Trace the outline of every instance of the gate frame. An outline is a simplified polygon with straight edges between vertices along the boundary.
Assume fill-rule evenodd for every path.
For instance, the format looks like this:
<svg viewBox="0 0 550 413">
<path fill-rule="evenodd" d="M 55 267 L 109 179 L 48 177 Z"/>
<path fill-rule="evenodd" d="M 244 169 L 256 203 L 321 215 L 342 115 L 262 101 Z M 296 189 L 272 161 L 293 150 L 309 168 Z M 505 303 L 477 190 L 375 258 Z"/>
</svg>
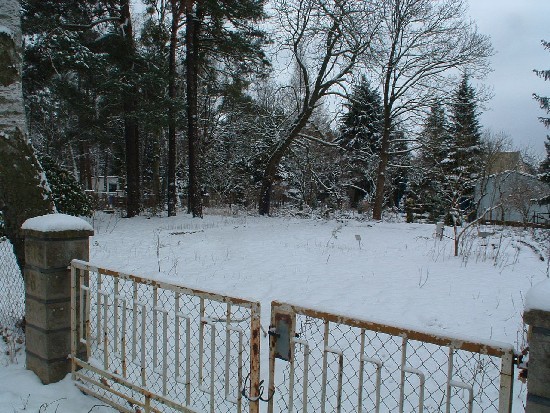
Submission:
<svg viewBox="0 0 550 413">
<path fill-rule="evenodd" d="M 80 328 L 89 329 L 89 325 L 79 326 L 80 299 L 81 289 L 80 280 L 87 277 L 89 272 L 95 272 L 99 274 L 126 280 L 179 293 L 205 298 L 214 301 L 242 306 L 250 309 L 250 344 L 249 413 L 259 413 L 260 365 L 260 336 L 261 329 L 260 320 L 261 308 L 259 302 L 233 297 L 172 284 L 98 267 L 81 260 L 72 260 L 71 265 L 71 368 L 72 378 L 78 388 L 85 393 L 89 394 L 119 409 L 123 407 L 77 382 L 78 370 L 87 369 L 105 378 L 129 388 L 143 396 L 145 401 L 131 400 L 129 396 L 117 394 L 125 399 L 143 407 L 145 413 L 151 412 L 150 401 L 154 400 L 185 413 L 198 413 L 191 409 L 178 404 L 167 398 L 149 391 L 114 374 L 93 366 L 86 361 L 79 358 L 79 354 L 82 354 L 82 344 L 79 339 L 79 332 Z M 114 393 L 109 387 L 92 379 L 85 378 L 93 384 Z M 132 413 L 134 410 L 121 410 Z M 243 397 L 239 392 L 239 400 Z"/>
<path fill-rule="evenodd" d="M 290 367 L 292 372 L 294 363 L 294 343 L 302 341 L 294 339 L 296 332 L 296 315 L 301 315 L 319 319 L 325 322 L 330 322 L 382 333 L 407 339 L 433 344 L 458 350 L 462 350 L 501 358 L 499 398 L 498 413 L 512 413 L 513 384 L 514 368 L 514 347 L 510 344 L 491 341 L 477 342 L 467 338 L 461 338 L 428 333 L 406 328 L 389 325 L 358 318 L 322 311 L 278 301 L 272 301 L 271 306 L 270 340 L 269 363 L 269 394 L 275 394 L 275 365 L 277 336 L 276 331 L 277 321 L 283 315 L 291 318 L 289 333 L 291 341 L 289 359 Z M 274 413 L 274 401 L 271 397 L 268 406 L 268 413 Z M 304 392 L 307 393 L 307 386 L 304 386 Z M 294 378 L 290 378 L 291 384 Z"/>
</svg>

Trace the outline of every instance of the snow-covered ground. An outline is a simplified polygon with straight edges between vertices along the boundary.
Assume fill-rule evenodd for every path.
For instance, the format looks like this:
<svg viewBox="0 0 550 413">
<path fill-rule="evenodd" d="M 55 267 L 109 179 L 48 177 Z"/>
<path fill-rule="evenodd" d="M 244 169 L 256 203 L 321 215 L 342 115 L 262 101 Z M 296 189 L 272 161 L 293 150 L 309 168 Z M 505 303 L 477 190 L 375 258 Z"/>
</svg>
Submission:
<svg viewBox="0 0 550 413">
<path fill-rule="evenodd" d="M 525 296 L 530 287 L 548 277 L 548 245 L 530 230 L 489 228 L 484 230 L 492 235 L 481 239 L 476 231 L 465 237 L 464 254 L 454 258 L 450 228 L 441 241 L 434 238 L 435 225 L 373 222 L 346 218 L 334 219 L 266 218 L 242 214 L 207 215 L 201 220 L 182 215 L 172 218 L 144 217 L 121 219 L 115 215 L 97 214 L 91 222 L 96 232 L 91 241 L 90 259 L 93 264 L 143 276 L 156 276 L 159 271 L 179 284 L 259 300 L 262 306 L 262 324 L 267 328 L 271 300 L 287 301 L 324 310 L 451 335 L 464 335 L 482 340 L 489 339 L 511 343 L 518 347 L 524 345 L 522 315 Z M 19 354 L 16 364 L 10 364 L 4 355 L 0 360 L 0 412 L 39 411 L 43 412 L 114 411 L 106 407 L 93 407 L 103 403 L 80 394 L 72 385 L 69 377 L 57 385 L 41 386 L 38 379 L 24 369 L 24 354 Z M 516 380 L 514 411 L 520 411 L 526 390 Z"/>
</svg>

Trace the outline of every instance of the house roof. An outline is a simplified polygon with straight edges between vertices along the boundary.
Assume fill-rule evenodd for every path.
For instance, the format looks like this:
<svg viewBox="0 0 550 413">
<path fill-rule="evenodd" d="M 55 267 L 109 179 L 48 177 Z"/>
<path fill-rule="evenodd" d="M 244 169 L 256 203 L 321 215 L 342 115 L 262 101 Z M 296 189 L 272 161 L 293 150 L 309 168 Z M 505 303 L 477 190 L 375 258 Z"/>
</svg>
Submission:
<svg viewBox="0 0 550 413">
<path fill-rule="evenodd" d="M 513 152 L 497 152 L 490 157 L 487 164 L 487 174 L 489 175 L 501 173 L 507 171 L 515 171 L 527 173 L 528 169 L 527 165 L 522 161 L 521 155 L 519 151 L 515 151 Z"/>
</svg>

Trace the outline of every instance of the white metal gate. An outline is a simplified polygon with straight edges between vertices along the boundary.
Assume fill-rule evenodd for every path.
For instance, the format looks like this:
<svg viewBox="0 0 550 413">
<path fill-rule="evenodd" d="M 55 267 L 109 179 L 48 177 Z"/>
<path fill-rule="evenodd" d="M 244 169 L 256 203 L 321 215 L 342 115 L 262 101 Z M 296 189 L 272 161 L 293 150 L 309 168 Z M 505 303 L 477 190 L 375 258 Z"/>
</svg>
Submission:
<svg viewBox="0 0 550 413">
<path fill-rule="evenodd" d="M 96 267 L 75 259 L 72 263 L 72 375 L 80 389 L 112 405 L 122 412 L 208 412 L 212 413 L 233 412 L 258 413 L 258 402 L 250 402 L 241 395 L 246 381 L 250 398 L 254 398 L 259 387 L 260 305 L 256 302 L 192 289 Z"/>
<path fill-rule="evenodd" d="M 460 337 L 443 336 L 320 311 L 280 302 L 272 301 L 269 354 L 269 388 L 265 395 L 260 377 L 260 303 L 193 289 L 104 269 L 74 259 L 72 263 L 72 355 L 73 377 L 80 389 L 101 399 L 123 412 L 162 412 L 257 413 L 261 410 L 269 413 L 434 412 L 511 412 L 513 364 L 513 349 L 511 345 L 493 342 L 478 342 Z"/>
<path fill-rule="evenodd" d="M 488 412 L 511 413 L 513 364 L 513 346 L 489 341 L 482 343 L 458 337 L 447 337 L 319 311 L 285 303 L 272 302 L 270 357 L 269 413 L 296 412 L 326 413 L 355 412 Z"/>
</svg>

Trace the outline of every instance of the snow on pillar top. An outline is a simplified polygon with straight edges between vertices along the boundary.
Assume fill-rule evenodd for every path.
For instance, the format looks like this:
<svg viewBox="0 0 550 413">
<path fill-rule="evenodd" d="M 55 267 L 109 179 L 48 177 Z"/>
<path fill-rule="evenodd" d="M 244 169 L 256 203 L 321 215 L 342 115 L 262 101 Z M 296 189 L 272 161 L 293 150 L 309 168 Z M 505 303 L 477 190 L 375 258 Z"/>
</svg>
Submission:
<svg viewBox="0 0 550 413">
<path fill-rule="evenodd" d="M 40 233 L 48 233 L 50 236 L 58 234 L 67 234 L 75 235 L 77 232 L 84 236 L 88 236 L 93 235 L 94 232 L 92 226 L 86 221 L 80 218 L 64 214 L 49 214 L 28 219 L 23 223 L 22 228 L 26 234 L 33 235 Z"/>
<path fill-rule="evenodd" d="M 539 283 L 534 286 L 527 292 L 525 302 L 525 312 L 536 310 L 550 312 L 550 279 L 548 279 Z"/>
</svg>

